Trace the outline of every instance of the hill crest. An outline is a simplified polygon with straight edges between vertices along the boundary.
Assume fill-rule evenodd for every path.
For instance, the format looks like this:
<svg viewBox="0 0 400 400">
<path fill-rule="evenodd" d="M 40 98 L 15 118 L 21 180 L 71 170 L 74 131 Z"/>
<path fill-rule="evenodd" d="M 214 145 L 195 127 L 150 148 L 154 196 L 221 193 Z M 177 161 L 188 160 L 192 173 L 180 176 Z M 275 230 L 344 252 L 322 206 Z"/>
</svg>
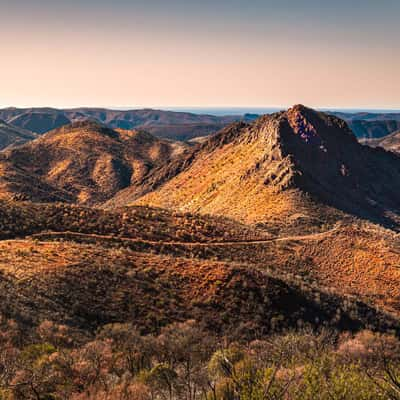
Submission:
<svg viewBox="0 0 400 400">
<path fill-rule="evenodd" d="M 320 204 L 392 226 L 399 224 L 400 184 L 400 159 L 392 154 L 360 145 L 345 121 L 333 116 L 313 110 L 301 105 L 297 105 L 286 111 L 261 117 L 252 124 L 234 124 L 216 134 L 193 150 L 191 154 L 171 165 L 153 171 L 144 179 L 145 190 L 140 186 L 139 191 L 131 190 L 128 196 L 125 190 L 123 199 L 143 204 L 177 209 L 183 211 L 222 214 L 247 222 L 261 222 L 277 214 L 290 215 L 297 213 L 296 209 L 309 208 L 305 196 Z M 113 204 L 118 203 L 118 194 Z"/>
<path fill-rule="evenodd" d="M 44 135 L 36 140 L 5 152 L 0 159 L 1 170 L 0 181 L 3 187 L 2 194 L 4 198 L 21 198 L 25 200 L 40 201 L 53 201 L 54 193 L 61 191 L 65 194 L 61 199 L 65 201 L 83 204 L 93 204 L 106 201 L 108 199 L 156 166 L 174 157 L 186 148 L 183 144 L 160 140 L 147 133 L 139 131 L 131 131 L 113 130 L 97 122 L 89 121 L 80 121 L 68 126 L 59 128 Z M 47 186 L 47 192 L 38 197 L 31 186 L 32 179 L 28 176 L 33 176 L 35 181 L 40 181 Z"/>
</svg>

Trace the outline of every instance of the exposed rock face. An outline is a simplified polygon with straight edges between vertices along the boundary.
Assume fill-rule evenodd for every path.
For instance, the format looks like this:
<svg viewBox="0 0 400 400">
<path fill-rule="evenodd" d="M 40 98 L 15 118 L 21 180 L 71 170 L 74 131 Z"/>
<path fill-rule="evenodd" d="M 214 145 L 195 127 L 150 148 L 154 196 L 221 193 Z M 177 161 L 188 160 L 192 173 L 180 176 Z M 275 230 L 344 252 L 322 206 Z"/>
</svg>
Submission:
<svg viewBox="0 0 400 400">
<path fill-rule="evenodd" d="M 0 153 L 0 197 L 39 202 L 65 202 L 54 204 L 36 204 L 32 202 L 0 201 L 0 239 L 0 269 L 0 313 L 34 327 L 46 318 L 91 333 L 107 323 L 133 323 L 141 329 L 151 331 L 171 322 L 192 318 L 225 335 L 237 330 L 238 339 L 252 331 L 257 334 L 298 327 L 303 321 L 316 327 L 331 326 L 337 329 L 395 329 L 400 332 L 398 321 L 373 307 L 400 315 L 399 233 L 347 215 L 343 211 L 399 229 L 400 158 L 393 153 L 360 145 L 344 121 L 298 105 L 285 112 L 262 117 L 250 124 L 242 122 L 235 123 L 193 147 L 157 139 L 145 132 L 114 130 L 97 123 L 82 122 L 56 130 L 22 146 Z M 166 207 L 172 210 L 133 206 L 118 210 L 65 204 L 105 205 L 112 207 L 134 203 Z"/>
<path fill-rule="evenodd" d="M 366 217 L 379 216 L 378 218 L 398 220 L 393 214 L 399 214 L 400 206 L 400 159 L 388 153 L 374 150 L 360 145 L 345 123 L 339 119 L 298 106 L 288 111 L 288 122 L 293 121 L 292 115 L 300 116 L 311 126 L 314 133 L 314 141 L 296 140 L 289 134 L 286 140 L 281 141 L 286 153 L 292 155 L 295 161 L 298 180 L 298 187 L 310 193 L 326 203 L 349 212 Z M 292 130 L 296 134 L 296 128 L 291 125 Z"/>
<path fill-rule="evenodd" d="M 361 145 L 344 121 L 338 118 L 297 105 L 287 111 L 261 117 L 250 124 L 243 122 L 233 123 L 205 141 L 189 148 L 181 143 L 160 140 L 143 131 L 113 130 L 95 122 L 82 121 L 53 131 L 32 142 L 3 153 L 0 158 L 0 176 L 1 196 L 36 201 L 64 201 L 87 205 L 102 204 L 109 208 L 136 203 L 188 211 L 223 215 L 246 222 L 264 222 L 269 220 L 291 218 L 295 215 L 310 215 L 322 207 L 328 207 L 392 226 L 398 226 L 400 211 L 400 158 L 395 154 Z"/>
<path fill-rule="evenodd" d="M 389 225 L 397 225 L 400 212 L 400 159 L 392 154 L 360 145 L 346 123 L 341 119 L 297 105 L 285 112 L 262 117 L 251 124 L 236 124 L 225 129 L 194 149 L 191 154 L 172 165 L 155 170 L 145 177 L 143 184 L 130 192 L 124 199 L 133 201 L 143 195 L 143 187 L 151 192 L 139 199 L 137 203 L 177 208 L 183 210 L 222 214 L 246 221 L 262 221 L 280 213 L 287 215 L 304 208 L 307 202 L 303 196 L 309 196 L 320 203 L 363 217 L 379 221 Z"/>
</svg>

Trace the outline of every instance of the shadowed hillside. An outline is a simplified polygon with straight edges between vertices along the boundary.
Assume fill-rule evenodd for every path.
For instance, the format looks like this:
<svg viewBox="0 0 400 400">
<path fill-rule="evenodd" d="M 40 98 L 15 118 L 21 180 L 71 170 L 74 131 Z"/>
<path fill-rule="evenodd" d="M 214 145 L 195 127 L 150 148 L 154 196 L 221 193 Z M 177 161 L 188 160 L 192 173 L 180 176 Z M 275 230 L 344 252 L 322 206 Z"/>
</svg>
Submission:
<svg viewBox="0 0 400 400">
<path fill-rule="evenodd" d="M 201 322 L 214 332 L 245 337 L 257 334 L 265 334 L 296 326 L 300 323 L 314 325 L 317 317 L 320 324 L 345 329 L 359 329 L 370 325 L 379 329 L 399 328 L 394 319 L 363 304 L 304 286 L 300 287 L 244 266 L 234 266 L 220 262 L 193 260 L 131 252 L 123 249 L 106 249 L 96 246 L 62 243 L 18 241 L 8 242 L 0 242 L 0 286 L 0 312 L 27 325 L 37 325 L 41 320 L 48 319 L 90 332 L 108 323 L 124 322 L 136 324 L 146 331 L 152 331 L 171 322 L 195 319 Z"/>
<path fill-rule="evenodd" d="M 35 139 L 37 136 L 33 133 L 24 129 L 19 128 L 11 125 L 1 120 L 0 121 L 0 150 L 3 150 L 8 147 L 20 145 L 31 140 Z"/>
<path fill-rule="evenodd" d="M 314 286 L 332 296 L 344 297 L 352 295 L 372 306 L 379 306 L 394 313 L 400 313 L 398 286 L 400 279 L 397 269 L 398 252 L 400 247 L 398 237 L 391 232 L 354 221 L 347 221 L 346 225 L 321 226 L 316 233 L 275 233 L 252 227 L 219 217 L 176 213 L 165 210 L 142 207 L 132 207 L 114 211 L 85 208 L 63 204 L 41 204 L 0 202 L 0 239 L 4 241 L 2 247 L 4 264 L 23 272 L 29 264 L 33 275 L 37 269 L 49 268 L 49 285 L 53 271 L 57 273 L 59 263 L 66 261 L 70 246 L 74 249 L 76 262 L 82 265 L 82 274 L 93 274 L 85 269 L 111 254 L 120 255 L 107 263 L 112 269 L 116 260 L 133 257 L 131 252 L 143 254 L 142 258 L 151 260 L 152 269 L 161 259 L 149 257 L 155 254 L 168 258 L 172 266 L 175 259 L 188 276 L 200 265 L 207 265 L 211 272 L 219 274 L 221 268 L 241 266 L 242 270 L 256 270 L 305 290 Z M 31 278 L 27 289 L 37 280 L 38 274 Z M 160 267 L 164 266 L 164 260 L 160 262 Z M 51 244 L 55 241 L 65 244 Z M 20 262 L 24 267 L 16 267 Z"/>
<path fill-rule="evenodd" d="M 8 122 L 14 126 L 29 130 L 38 134 L 42 134 L 54 129 L 70 123 L 70 121 L 63 113 L 59 112 L 34 112 L 27 112 L 19 114 L 9 119 L 8 118 Z"/>
<path fill-rule="evenodd" d="M 349 122 L 349 126 L 357 137 L 363 139 L 369 139 L 380 138 L 392 133 L 400 129 L 400 120 L 378 120 L 374 121 L 362 120 L 354 120 Z"/>
<path fill-rule="evenodd" d="M 139 207 L 110 212 L 59 204 L 0 203 L 1 222 L 0 227 L 1 239 L 9 238 L 0 242 L 0 260 L 1 313 L 26 325 L 36 325 L 47 319 L 73 327 L 89 333 L 105 324 L 115 322 L 134 323 L 144 331 L 153 331 L 169 323 L 194 318 L 216 333 L 244 337 L 268 333 L 303 324 L 355 330 L 367 327 L 382 330 L 399 328 L 394 317 L 377 310 L 372 297 L 364 296 L 365 302 L 356 301 L 348 289 L 335 291 L 323 289 L 326 281 L 311 280 L 291 273 L 302 274 L 308 263 L 307 258 L 298 258 L 298 271 L 291 271 L 293 252 L 276 246 L 282 241 L 291 246 L 295 243 L 304 243 L 302 253 L 311 252 L 307 257 L 312 257 L 312 242 L 321 243 L 336 236 L 335 232 L 293 237 L 274 237 L 262 231 L 221 218 L 204 217 Z M 345 232 L 337 230 L 338 241 Z M 342 250 L 337 256 L 346 253 Z"/>
</svg>

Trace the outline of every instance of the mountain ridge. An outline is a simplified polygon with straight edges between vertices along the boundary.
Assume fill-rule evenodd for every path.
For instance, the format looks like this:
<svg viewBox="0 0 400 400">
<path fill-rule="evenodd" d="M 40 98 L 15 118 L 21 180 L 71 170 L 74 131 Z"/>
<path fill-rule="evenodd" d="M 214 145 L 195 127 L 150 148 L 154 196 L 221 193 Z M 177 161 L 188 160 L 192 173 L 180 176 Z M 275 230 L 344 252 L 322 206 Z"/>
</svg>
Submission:
<svg viewBox="0 0 400 400">
<path fill-rule="evenodd" d="M 29 143 L 4 152 L 0 157 L 2 197 L 39 201 L 61 201 L 112 208 L 136 203 L 164 208 L 175 208 L 181 211 L 220 214 L 249 223 L 261 223 L 279 216 L 308 215 L 311 219 L 315 209 L 325 207 L 329 213 L 343 212 L 394 227 L 399 225 L 399 195 L 394 186 L 400 173 L 399 157 L 394 154 L 360 145 L 346 122 L 337 117 L 296 104 L 289 110 L 263 116 L 252 122 L 238 121 L 229 125 L 207 139 L 190 147 L 182 143 L 161 140 L 142 130 L 112 129 L 96 120 L 80 120 L 52 131 Z M 33 189 L 31 181 L 36 183 Z"/>
<path fill-rule="evenodd" d="M 38 134 L 42 134 L 59 127 L 74 122 L 87 119 L 103 123 L 114 129 L 144 129 L 158 137 L 184 141 L 213 134 L 232 122 L 242 120 L 250 123 L 261 115 L 247 113 L 242 115 L 224 115 L 196 114 L 191 112 L 159 110 L 150 108 L 125 110 L 118 110 L 103 108 L 95 108 L 85 107 L 60 109 L 48 107 L 36 108 L 19 108 L 11 107 L 0 109 L 0 118 L 18 127 L 26 128 Z M 333 111 L 328 113 L 337 116 L 347 121 L 358 138 L 371 138 L 384 136 L 400 128 L 400 113 L 343 112 Z"/>
<path fill-rule="evenodd" d="M 115 110 L 103 108 L 86 108 L 88 107 L 65 109 L 48 108 L 12 108 L 0 109 L 0 118 L 18 127 L 27 128 L 39 134 L 45 133 L 71 123 L 83 120 L 95 120 L 108 126 L 113 129 L 123 129 L 127 130 L 138 129 L 146 130 L 159 137 L 174 139 L 185 140 L 214 133 L 231 122 L 247 118 L 243 116 L 219 116 L 152 109 Z"/>
<path fill-rule="evenodd" d="M 151 191 L 143 196 L 143 192 L 131 196 L 133 202 L 195 212 L 218 212 L 247 221 L 261 221 L 262 217 L 272 216 L 266 204 L 270 201 L 292 208 L 292 201 L 302 203 L 301 197 L 308 194 L 327 205 L 366 218 L 383 221 L 390 225 L 398 225 L 399 196 L 393 186 L 393 177 L 400 177 L 400 159 L 392 154 L 360 145 L 346 123 L 339 118 L 297 105 L 287 111 L 261 117 L 250 125 L 236 125 L 226 128 L 192 151 L 191 155 L 178 166 L 168 166 L 160 170 L 155 170 L 146 178 L 153 183 L 149 186 Z M 238 209 L 238 204 L 245 209 L 260 209 L 252 213 Z"/>
</svg>

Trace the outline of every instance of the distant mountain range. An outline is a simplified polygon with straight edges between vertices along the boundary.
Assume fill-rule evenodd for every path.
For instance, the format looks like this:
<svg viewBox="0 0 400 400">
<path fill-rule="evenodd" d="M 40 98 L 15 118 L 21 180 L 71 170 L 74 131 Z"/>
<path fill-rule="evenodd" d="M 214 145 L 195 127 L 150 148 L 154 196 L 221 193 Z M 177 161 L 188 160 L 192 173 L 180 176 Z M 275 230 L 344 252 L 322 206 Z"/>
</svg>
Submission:
<svg viewBox="0 0 400 400">
<path fill-rule="evenodd" d="M 347 121 L 353 121 L 358 120 L 371 121 L 394 120 L 400 121 L 400 112 L 383 112 L 385 111 L 379 112 L 352 112 L 330 111 L 325 112 L 336 116 Z"/>
<path fill-rule="evenodd" d="M 368 138 L 380 138 L 392 133 L 400 129 L 400 120 L 393 120 L 389 119 L 387 120 L 377 120 L 373 121 L 361 120 L 353 120 L 347 121 L 349 126 L 357 137 L 361 139 Z"/>
<path fill-rule="evenodd" d="M 248 119 L 243 116 L 218 116 L 147 109 L 119 111 L 106 109 L 94 108 L 61 109 L 45 108 L 28 108 L 24 109 L 12 108 L 0 109 L 0 118 L 12 125 L 40 134 L 45 133 L 49 131 L 74 122 L 85 120 L 97 121 L 111 128 L 132 129 L 139 129 L 146 130 L 161 137 L 183 140 L 187 140 L 194 137 L 207 135 L 220 129 L 227 124 L 237 120 Z"/>
<path fill-rule="evenodd" d="M 9 125 L 39 135 L 68 124 L 85 120 L 95 121 L 114 129 L 125 129 L 130 130 L 134 129 L 145 130 L 157 137 L 185 141 L 213 134 L 232 122 L 239 121 L 251 122 L 260 116 L 251 112 L 240 115 L 215 115 L 147 109 L 135 110 L 114 110 L 99 108 L 58 109 L 50 108 L 6 108 L 0 110 L 0 118 Z M 358 138 L 379 138 L 400 129 L 400 113 L 380 113 L 358 112 L 354 113 L 332 112 L 330 113 L 345 120 Z M 3 143 L 11 144 L 8 139 L 3 139 Z M 0 149 L 5 147 L 2 143 L 0 137 Z"/>
<path fill-rule="evenodd" d="M 379 147 L 383 148 L 388 151 L 391 151 L 396 153 L 400 153 L 400 130 L 399 130 L 383 137 L 374 139 L 365 139 L 361 140 L 361 143 L 366 144 L 372 147 Z"/>
<path fill-rule="evenodd" d="M 0 150 L 4 149 L 11 146 L 19 145 L 34 139 L 39 136 L 29 131 L 10 124 L 0 119 Z"/>
</svg>

